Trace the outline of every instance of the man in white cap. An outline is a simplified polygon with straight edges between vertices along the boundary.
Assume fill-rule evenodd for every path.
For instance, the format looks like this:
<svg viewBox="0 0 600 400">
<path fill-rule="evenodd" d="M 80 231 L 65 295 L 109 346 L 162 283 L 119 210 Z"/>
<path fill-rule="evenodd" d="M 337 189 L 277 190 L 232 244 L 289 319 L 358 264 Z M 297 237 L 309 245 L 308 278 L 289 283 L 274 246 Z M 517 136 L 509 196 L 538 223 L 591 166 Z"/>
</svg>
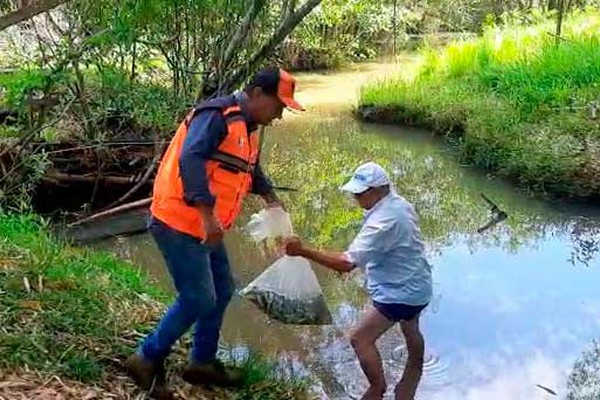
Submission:
<svg viewBox="0 0 600 400">
<path fill-rule="evenodd" d="M 408 359 L 402 378 L 395 388 L 395 400 L 413 400 L 422 374 L 424 354 L 424 340 L 419 328 L 419 315 L 428 304 L 432 295 L 431 267 L 426 259 L 417 216 L 412 205 L 394 191 L 389 178 L 384 169 L 376 163 L 370 162 L 360 166 L 349 181 L 340 189 L 353 194 L 360 207 L 366 210 L 364 225 L 346 252 L 324 252 L 307 247 L 297 238 L 290 239 L 286 248 L 287 255 L 305 257 L 337 272 L 349 272 L 357 266 L 363 268 L 366 274 L 368 289 L 374 304 L 361 319 L 351 333 L 350 340 L 370 385 L 362 400 L 381 400 L 386 390 L 386 385 L 381 358 L 375 344 L 378 338 L 395 324 L 399 322 L 406 341 Z"/>
</svg>

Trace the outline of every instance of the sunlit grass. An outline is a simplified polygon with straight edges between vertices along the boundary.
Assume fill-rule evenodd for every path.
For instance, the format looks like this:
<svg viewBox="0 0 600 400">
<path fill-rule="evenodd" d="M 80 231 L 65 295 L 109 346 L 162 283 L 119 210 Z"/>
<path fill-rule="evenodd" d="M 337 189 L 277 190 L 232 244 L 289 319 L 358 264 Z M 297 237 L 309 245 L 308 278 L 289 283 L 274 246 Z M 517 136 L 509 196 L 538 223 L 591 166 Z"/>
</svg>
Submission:
<svg viewBox="0 0 600 400">
<path fill-rule="evenodd" d="M 590 149 L 590 141 L 597 140 L 599 131 L 597 124 L 589 118 L 587 108 L 600 97 L 600 13 L 593 9 L 570 16 L 565 23 L 562 41 L 557 45 L 553 32 L 553 21 L 549 19 L 534 26 L 510 25 L 503 28 L 488 27 L 482 37 L 454 42 L 441 50 L 427 49 L 423 51 L 421 68 L 410 78 L 390 78 L 362 87 L 360 104 L 387 110 L 386 119 L 396 122 L 414 124 L 432 129 L 442 134 L 464 134 L 457 143 L 463 160 L 496 171 L 538 191 L 582 196 L 600 196 L 596 156 Z"/>
</svg>

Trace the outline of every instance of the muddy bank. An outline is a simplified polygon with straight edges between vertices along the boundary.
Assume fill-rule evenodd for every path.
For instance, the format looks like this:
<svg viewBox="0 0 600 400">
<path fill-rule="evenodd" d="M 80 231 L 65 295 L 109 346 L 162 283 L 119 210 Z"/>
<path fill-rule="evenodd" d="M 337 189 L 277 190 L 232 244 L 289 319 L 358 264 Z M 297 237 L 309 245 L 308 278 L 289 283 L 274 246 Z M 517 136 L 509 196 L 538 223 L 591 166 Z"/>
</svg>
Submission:
<svg viewBox="0 0 600 400">
<path fill-rule="evenodd" d="M 164 312 L 173 297 L 157 287 L 147 275 L 126 262 L 106 253 L 71 247 L 48 233 L 39 217 L 28 215 L 7 215 L 0 212 L 0 263 L 3 273 L 0 282 L 3 312 L 0 318 L 0 398 L 8 400 L 27 399 L 32 400 L 55 399 L 135 399 L 148 398 L 125 374 L 122 364 Z M 228 345 L 220 347 L 219 355 L 223 361 L 237 365 L 244 374 L 244 385 L 236 390 L 222 390 L 190 386 L 179 377 L 186 362 L 190 339 L 184 338 L 174 349 L 166 364 L 169 383 L 175 393 L 173 400 L 190 398 L 257 399 L 271 398 L 293 400 L 310 398 L 304 378 L 279 363 L 252 353 L 247 347 Z"/>
<path fill-rule="evenodd" d="M 464 134 L 465 130 L 464 122 L 457 120 L 438 120 L 430 116 L 425 116 L 414 111 L 409 108 L 402 107 L 401 105 L 389 106 L 359 105 L 354 111 L 354 115 L 363 122 L 383 124 L 395 124 L 415 128 L 430 130 L 439 136 L 460 137 Z"/>
</svg>

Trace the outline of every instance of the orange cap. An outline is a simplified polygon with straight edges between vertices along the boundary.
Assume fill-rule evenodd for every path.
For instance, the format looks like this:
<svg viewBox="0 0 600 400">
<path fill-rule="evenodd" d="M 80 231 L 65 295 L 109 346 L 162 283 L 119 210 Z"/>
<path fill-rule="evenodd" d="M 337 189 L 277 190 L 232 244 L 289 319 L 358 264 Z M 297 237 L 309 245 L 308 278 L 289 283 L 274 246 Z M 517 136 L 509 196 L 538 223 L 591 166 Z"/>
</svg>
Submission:
<svg viewBox="0 0 600 400">
<path fill-rule="evenodd" d="M 277 94 L 278 98 L 288 107 L 295 110 L 303 111 L 305 110 L 294 98 L 295 89 L 296 85 L 296 79 L 286 71 L 280 68 L 279 71 L 279 80 Z"/>
</svg>

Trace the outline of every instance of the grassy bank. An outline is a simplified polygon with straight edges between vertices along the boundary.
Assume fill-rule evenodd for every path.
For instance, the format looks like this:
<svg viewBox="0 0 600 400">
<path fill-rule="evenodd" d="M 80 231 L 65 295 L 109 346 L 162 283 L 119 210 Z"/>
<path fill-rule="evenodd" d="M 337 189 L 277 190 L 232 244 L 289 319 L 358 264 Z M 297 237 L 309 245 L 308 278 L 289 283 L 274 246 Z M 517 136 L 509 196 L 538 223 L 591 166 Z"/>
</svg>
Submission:
<svg viewBox="0 0 600 400">
<path fill-rule="evenodd" d="M 135 398 L 139 393 L 123 373 L 120 362 L 133 351 L 142 336 L 161 314 L 169 297 L 150 285 L 141 272 L 108 254 L 78 249 L 62 243 L 48 233 L 46 228 L 37 217 L 0 214 L 0 382 L 0 397 L 8 400 L 26 398 L 31 400 L 57 397 L 80 400 L 84 398 Z M 291 399 L 304 398 L 306 381 L 280 378 L 277 365 L 252 356 L 241 365 L 247 373 L 245 387 L 236 393 L 223 392 L 217 394 L 217 398 L 229 399 Z M 179 393 L 199 396 L 206 393 L 183 384 L 177 373 L 186 360 L 183 348 L 177 348 L 169 368 L 170 380 Z"/>
<path fill-rule="evenodd" d="M 422 53 L 421 65 L 411 77 L 395 78 L 372 83 L 361 90 L 360 113 L 366 120 L 414 125 L 431 129 L 456 143 L 462 161 L 483 167 L 500 175 L 508 177 L 537 192 L 584 198 L 600 196 L 600 129 L 593 109 L 600 96 L 600 12 L 590 10 L 569 16 L 563 28 L 563 38 L 557 46 L 555 37 L 549 34 L 554 31 L 554 20 L 539 17 L 536 24 L 528 27 L 516 21 L 503 28 L 489 27 L 480 38 L 452 43 L 440 51 L 426 50 Z"/>
</svg>

